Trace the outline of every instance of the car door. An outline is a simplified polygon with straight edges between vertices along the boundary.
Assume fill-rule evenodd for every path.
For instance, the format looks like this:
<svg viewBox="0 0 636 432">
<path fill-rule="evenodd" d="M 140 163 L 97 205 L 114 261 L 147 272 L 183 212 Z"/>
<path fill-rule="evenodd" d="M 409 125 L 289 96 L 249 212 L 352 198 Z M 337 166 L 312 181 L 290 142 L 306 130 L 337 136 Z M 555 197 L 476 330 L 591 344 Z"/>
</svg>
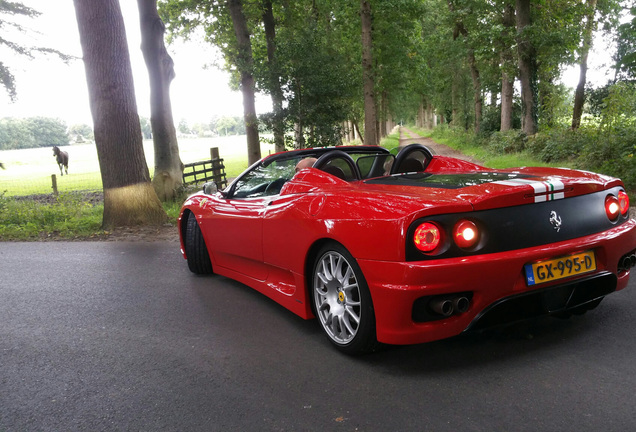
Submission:
<svg viewBox="0 0 636 432">
<path fill-rule="evenodd" d="M 263 258 L 263 221 L 269 205 L 278 194 L 283 184 L 294 175 L 295 159 L 267 164 L 257 165 L 239 177 L 227 194 L 219 194 L 215 196 L 215 201 L 208 216 L 212 225 L 208 233 L 209 248 L 212 252 L 215 264 L 249 276 L 259 280 L 265 280 L 269 274 Z"/>
<path fill-rule="evenodd" d="M 267 276 L 267 269 L 263 262 L 262 233 L 264 211 L 269 200 L 267 197 L 256 197 L 254 198 L 220 198 L 215 201 L 212 212 L 209 216 L 209 222 L 213 228 L 208 231 L 209 235 L 208 240 L 215 264 L 249 276 L 259 280 L 265 280 Z"/>
</svg>

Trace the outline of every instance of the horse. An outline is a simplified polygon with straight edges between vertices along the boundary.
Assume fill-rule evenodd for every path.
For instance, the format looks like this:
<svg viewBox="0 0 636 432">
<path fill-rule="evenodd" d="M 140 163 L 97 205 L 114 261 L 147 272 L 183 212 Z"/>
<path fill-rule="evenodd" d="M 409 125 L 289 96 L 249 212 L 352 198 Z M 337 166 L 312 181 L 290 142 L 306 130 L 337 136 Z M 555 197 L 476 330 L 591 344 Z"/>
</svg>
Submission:
<svg viewBox="0 0 636 432">
<path fill-rule="evenodd" d="M 67 175 L 68 175 L 68 163 L 69 157 L 68 153 L 59 149 L 59 147 L 55 146 L 53 148 L 53 154 L 56 158 L 57 163 L 58 163 L 61 175 L 61 176 L 65 175 L 63 173 L 63 168 L 64 168 Z"/>
</svg>

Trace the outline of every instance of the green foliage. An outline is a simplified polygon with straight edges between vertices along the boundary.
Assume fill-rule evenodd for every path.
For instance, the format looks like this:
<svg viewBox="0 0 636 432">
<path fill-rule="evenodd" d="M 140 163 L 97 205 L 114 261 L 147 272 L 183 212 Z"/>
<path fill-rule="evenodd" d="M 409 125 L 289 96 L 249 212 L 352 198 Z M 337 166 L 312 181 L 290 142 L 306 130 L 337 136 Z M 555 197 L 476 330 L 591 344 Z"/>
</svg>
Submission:
<svg viewBox="0 0 636 432">
<path fill-rule="evenodd" d="M 52 202 L 39 202 L 33 199 L 22 199 L 5 197 L 4 193 L 0 193 L 0 238 L 7 240 L 34 240 L 53 237 L 66 239 L 91 237 L 102 232 L 101 228 L 103 209 L 103 205 L 94 205 L 83 200 L 81 195 L 71 193 L 67 194 L 62 194 Z"/>
<path fill-rule="evenodd" d="M 240 117 L 232 117 L 224 116 L 215 121 L 214 127 L 213 131 L 217 133 L 220 136 L 236 135 L 240 135 L 245 134 L 246 129 L 244 120 Z"/>
<path fill-rule="evenodd" d="M 81 143 L 90 142 L 94 140 L 94 134 L 91 126 L 84 124 L 77 124 L 69 127 L 68 132 L 70 139 L 76 143 Z M 143 121 L 142 123 L 142 130 L 143 128 Z"/>
<path fill-rule="evenodd" d="M 98 238 L 107 234 L 101 227 L 103 214 L 103 206 L 102 202 L 92 203 L 79 193 L 62 193 L 56 198 L 46 197 L 32 198 L 26 197 L 20 198 L 6 197 L 4 193 L 0 193 L 0 239 L 8 241 L 22 241 L 52 239 L 85 239 Z M 182 202 L 187 195 L 183 195 L 181 200 L 163 203 L 169 222 L 176 225 Z"/>
<path fill-rule="evenodd" d="M 526 147 L 527 137 L 521 130 L 511 130 L 510 131 L 500 132 L 496 132 L 490 135 L 487 144 L 487 148 L 490 153 L 494 155 L 501 155 L 513 153 L 519 153 L 525 151 Z"/>
<path fill-rule="evenodd" d="M 619 82 L 609 87 L 608 95 L 603 102 L 603 107 L 601 111 L 601 116 L 602 120 L 601 125 L 602 129 L 610 133 L 616 129 L 623 129 L 626 127 L 633 127 L 636 122 L 636 83 Z"/>
<path fill-rule="evenodd" d="M 617 48 L 615 59 L 617 72 L 619 72 L 622 78 L 636 80 L 636 6 L 633 6 L 630 10 L 631 20 L 622 24 L 618 27 Z"/>
<path fill-rule="evenodd" d="M 564 161 L 573 162 L 577 161 L 586 147 L 586 143 L 595 142 L 598 135 L 595 130 L 583 127 L 576 130 L 572 130 L 568 128 L 556 128 L 544 130 L 534 136 L 529 138 L 527 147 L 530 153 L 542 161 L 547 163 Z"/>
<path fill-rule="evenodd" d="M 66 125 L 62 120 L 40 117 L 35 117 L 26 119 L 6 118 L 0 119 L 0 150 L 61 146 L 69 145 L 69 138 Z"/>
</svg>

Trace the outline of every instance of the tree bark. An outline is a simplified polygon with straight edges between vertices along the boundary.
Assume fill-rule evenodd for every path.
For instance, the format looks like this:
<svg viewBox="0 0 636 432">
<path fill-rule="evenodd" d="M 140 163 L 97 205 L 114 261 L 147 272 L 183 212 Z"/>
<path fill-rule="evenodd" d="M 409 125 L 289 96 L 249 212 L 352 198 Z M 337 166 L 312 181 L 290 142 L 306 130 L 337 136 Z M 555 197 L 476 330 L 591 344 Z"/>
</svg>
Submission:
<svg viewBox="0 0 636 432">
<path fill-rule="evenodd" d="M 531 10 L 530 8 L 531 0 L 516 0 L 516 17 L 519 66 L 519 75 L 521 86 L 522 114 L 522 129 L 528 135 L 534 135 L 538 129 L 538 97 L 537 74 L 536 51 L 529 38 L 524 31 L 527 27 L 531 25 Z"/>
<path fill-rule="evenodd" d="M 364 143 L 368 145 L 374 145 L 378 143 L 376 128 L 376 109 L 375 98 L 372 47 L 373 49 L 372 36 L 372 12 L 369 0 L 361 0 L 362 58 L 363 81 L 364 103 L 364 110 L 365 114 L 364 125 Z"/>
<path fill-rule="evenodd" d="M 90 105 L 94 126 L 94 133 L 104 192 L 103 228 L 108 229 L 119 226 L 164 223 L 167 217 L 152 186 L 144 155 L 141 130 L 136 104 L 130 60 L 122 14 L 118 0 L 74 0 L 77 21 L 85 66 Z"/>
<path fill-rule="evenodd" d="M 276 39 L 275 22 L 272 4 L 272 0 L 263 0 L 263 20 L 266 39 L 268 60 L 270 77 L 270 88 L 273 112 L 273 131 L 275 147 L 275 152 L 281 152 L 285 150 L 283 108 L 283 94 L 280 83 L 280 76 L 276 59 Z"/>
<path fill-rule="evenodd" d="M 514 77 L 509 76 L 507 69 L 513 63 L 512 54 L 508 46 L 501 46 L 502 75 L 501 80 L 501 120 L 500 131 L 506 131 L 512 129 L 512 113 L 514 90 Z M 515 11 L 513 6 L 506 5 L 503 16 L 503 24 L 505 29 L 509 29 L 514 28 L 515 22 Z"/>
<path fill-rule="evenodd" d="M 261 158 L 260 146 L 258 128 L 258 121 L 255 108 L 255 82 L 252 71 L 253 63 L 252 50 L 249 31 L 245 15 L 244 16 L 241 0 L 229 0 L 227 2 L 232 20 L 238 49 L 238 66 L 240 74 L 240 86 L 243 97 L 244 117 L 247 138 L 248 160 L 249 165 L 253 164 Z"/>
<path fill-rule="evenodd" d="M 581 49 L 580 72 L 579 81 L 575 93 L 572 124 L 572 129 L 576 129 L 580 127 L 585 99 L 585 92 L 586 78 L 588 66 L 587 64 L 589 52 L 592 45 L 592 38 L 595 25 L 594 16 L 597 4 L 597 0 L 589 0 L 587 6 L 589 9 L 586 19 L 586 23 L 583 35 L 583 41 Z"/>
<path fill-rule="evenodd" d="M 153 136 L 155 169 L 152 184 L 160 200 L 165 201 L 171 201 L 176 199 L 183 184 L 182 178 L 183 166 L 180 158 L 177 137 L 172 112 L 170 96 L 170 85 L 175 76 L 173 62 L 165 47 L 164 40 L 165 27 L 157 11 L 157 0 L 138 0 L 138 4 L 141 33 L 141 48 L 148 71 L 150 86 L 151 127 Z"/>
</svg>

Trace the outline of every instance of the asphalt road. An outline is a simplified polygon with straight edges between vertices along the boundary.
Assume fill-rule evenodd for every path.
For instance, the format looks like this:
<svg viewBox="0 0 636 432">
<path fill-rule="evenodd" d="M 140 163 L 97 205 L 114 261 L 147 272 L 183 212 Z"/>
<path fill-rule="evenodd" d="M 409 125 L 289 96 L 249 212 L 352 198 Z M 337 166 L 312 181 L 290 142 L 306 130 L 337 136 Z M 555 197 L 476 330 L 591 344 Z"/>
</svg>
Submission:
<svg viewBox="0 0 636 432">
<path fill-rule="evenodd" d="M 417 346 L 391 348 L 360 358 L 345 357 L 332 348 L 314 321 L 304 321 L 255 291 L 225 278 L 191 276 L 175 242 L 92 242 L 0 243 L 0 431 L 496 431 L 636 431 L 636 286 L 610 296 L 595 310 L 569 320 L 544 319 L 503 331 L 490 331 Z"/>
</svg>

